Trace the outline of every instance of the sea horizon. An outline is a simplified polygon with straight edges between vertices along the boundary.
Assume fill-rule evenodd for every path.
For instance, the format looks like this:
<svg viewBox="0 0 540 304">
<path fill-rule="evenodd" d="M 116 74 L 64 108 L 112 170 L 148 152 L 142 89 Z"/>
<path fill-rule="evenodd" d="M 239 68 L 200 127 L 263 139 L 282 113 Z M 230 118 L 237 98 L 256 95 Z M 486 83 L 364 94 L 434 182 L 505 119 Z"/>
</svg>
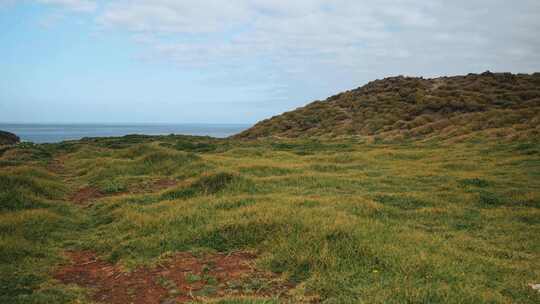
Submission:
<svg viewBox="0 0 540 304">
<path fill-rule="evenodd" d="M 224 138 L 240 132 L 250 127 L 253 124 L 231 123 L 122 123 L 98 123 L 94 122 L 72 123 L 61 122 L 57 123 L 0 123 L 0 130 L 7 131 L 15 134 L 20 137 L 22 141 L 37 143 L 56 143 L 69 140 L 77 140 L 90 137 L 112 137 L 123 136 L 132 134 L 147 135 L 167 135 L 171 134 L 180 135 L 207 136 L 219 138 Z"/>
</svg>

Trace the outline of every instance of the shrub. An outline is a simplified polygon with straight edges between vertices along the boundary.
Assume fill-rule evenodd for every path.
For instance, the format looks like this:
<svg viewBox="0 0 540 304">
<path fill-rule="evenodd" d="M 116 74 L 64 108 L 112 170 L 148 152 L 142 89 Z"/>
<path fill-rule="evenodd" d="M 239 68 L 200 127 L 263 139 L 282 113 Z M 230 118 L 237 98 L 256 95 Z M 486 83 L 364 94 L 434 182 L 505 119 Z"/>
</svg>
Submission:
<svg viewBox="0 0 540 304">
<path fill-rule="evenodd" d="M 218 173 L 215 174 L 204 176 L 200 178 L 189 186 L 184 188 L 176 189 L 167 192 L 162 195 L 162 199 L 183 199 L 192 197 L 198 195 L 209 195 L 218 193 L 225 190 L 232 185 L 236 183 L 240 183 L 245 180 L 233 174 L 227 173 Z"/>
<path fill-rule="evenodd" d="M 294 171 L 293 170 L 286 168 L 275 167 L 267 166 L 253 166 L 251 167 L 243 167 L 239 169 L 241 173 L 246 174 L 247 174 L 259 177 L 276 176 L 286 175 L 291 173 Z"/>
<path fill-rule="evenodd" d="M 375 196 L 375 201 L 390 206 L 408 210 L 416 209 L 432 205 L 429 202 L 412 197 L 408 196 L 381 195 L 380 195 Z"/>
<path fill-rule="evenodd" d="M 489 207 L 495 207 L 504 205 L 504 199 L 500 196 L 498 194 L 486 191 L 482 191 L 478 193 L 479 197 L 479 203 L 484 206 Z"/>
<path fill-rule="evenodd" d="M 490 184 L 489 182 L 483 179 L 477 178 L 472 178 L 468 179 L 463 179 L 459 181 L 460 185 L 465 186 L 471 186 L 483 188 L 489 186 Z"/>
<path fill-rule="evenodd" d="M 176 143 L 173 147 L 176 149 L 181 151 L 198 152 L 202 153 L 207 152 L 212 152 L 216 150 L 218 146 L 215 144 L 203 142 L 195 142 L 188 140 L 180 140 L 176 142 Z"/>
</svg>

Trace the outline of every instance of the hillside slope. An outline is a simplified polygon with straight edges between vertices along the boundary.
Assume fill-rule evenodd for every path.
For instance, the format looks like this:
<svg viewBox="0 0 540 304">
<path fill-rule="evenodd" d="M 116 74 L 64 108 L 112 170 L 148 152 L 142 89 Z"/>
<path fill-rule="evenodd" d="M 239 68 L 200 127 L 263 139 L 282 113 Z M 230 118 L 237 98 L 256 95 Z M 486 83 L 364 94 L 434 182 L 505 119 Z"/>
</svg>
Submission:
<svg viewBox="0 0 540 304">
<path fill-rule="evenodd" d="M 453 138 L 465 138 L 475 134 L 515 139 L 538 138 L 540 133 L 540 72 L 531 75 L 525 74 L 496 73 L 486 72 L 481 74 L 428 79 L 398 76 L 374 81 L 362 87 L 333 96 L 324 101 L 316 101 L 306 106 L 260 122 L 251 128 L 235 136 L 235 138 L 252 139 L 264 137 L 286 137 L 291 138 L 313 136 L 328 137 L 358 135 L 390 140 L 413 138 L 431 138 L 436 136 L 444 139 Z"/>
</svg>

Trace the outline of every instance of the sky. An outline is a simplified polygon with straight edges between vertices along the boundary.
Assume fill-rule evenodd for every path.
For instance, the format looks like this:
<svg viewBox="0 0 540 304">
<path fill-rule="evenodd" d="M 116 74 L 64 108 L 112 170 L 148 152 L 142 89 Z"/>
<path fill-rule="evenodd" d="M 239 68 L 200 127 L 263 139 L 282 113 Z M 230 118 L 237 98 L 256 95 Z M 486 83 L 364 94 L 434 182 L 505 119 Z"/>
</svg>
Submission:
<svg viewBox="0 0 540 304">
<path fill-rule="evenodd" d="M 536 0 L 376 0 L 130 0 L 0 0 L 0 122 L 55 123 L 252 123 L 349 89 L 358 87 L 372 80 L 398 75 L 433 77 L 490 71 L 499 72 L 530 73 L 540 71 L 540 1 Z"/>
</svg>

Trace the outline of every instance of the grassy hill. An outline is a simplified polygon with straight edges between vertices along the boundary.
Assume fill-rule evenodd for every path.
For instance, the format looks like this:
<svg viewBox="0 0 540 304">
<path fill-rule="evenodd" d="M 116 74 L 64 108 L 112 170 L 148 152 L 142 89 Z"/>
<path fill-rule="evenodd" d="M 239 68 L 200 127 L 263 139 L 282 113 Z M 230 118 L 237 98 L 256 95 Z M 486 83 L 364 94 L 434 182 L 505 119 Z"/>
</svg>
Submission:
<svg viewBox="0 0 540 304">
<path fill-rule="evenodd" d="M 398 76 L 374 81 L 362 87 L 333 96 L 324 101 L 316 101 L 306 106 L 260 122 L 253 127 L 239 134 L 236 138 L 252 139 L 271 136 L 292 138 L 317 136 L 324 137 L 359 135 L 387 141 L 407 139 L 423 139 L 458 140 L 476 135 L 514 139 L 522 139 L 540 136 L 540 73 L 529 75 L 525 74 L 495 73 L 486 72 L 481 74 L 470 74 L 466 76 L 445 77 L 428 79 Z"/>
</svg>

